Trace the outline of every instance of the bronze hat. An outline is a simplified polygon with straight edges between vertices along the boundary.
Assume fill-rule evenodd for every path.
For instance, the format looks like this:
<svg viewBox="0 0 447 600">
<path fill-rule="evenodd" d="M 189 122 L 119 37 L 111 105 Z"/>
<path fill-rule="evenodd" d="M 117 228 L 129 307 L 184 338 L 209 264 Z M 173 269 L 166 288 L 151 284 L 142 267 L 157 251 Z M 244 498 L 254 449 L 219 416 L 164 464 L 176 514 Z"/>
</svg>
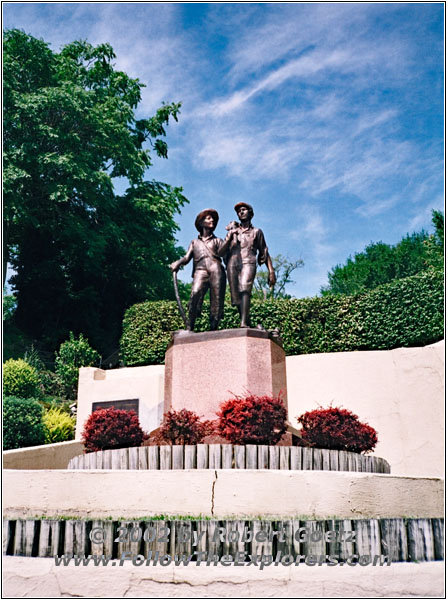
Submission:
<svg viewBox="0 0 447 600">
<path fill-rule="evenodd" d="M 236 212 L 237 213 L 240 207 L 246 207 L 250 212 L 252 217 L 254 216 L 254 212 L 253 207 L 248 203 L 243 201 L 238 203 L 234 206 L 234 209 Z"/>
<path fill-rule="evenodd" d="M 214 209 L 209 208 L 201 211 L 197 216 L 195 220 L 195 226 L 199 233 L 202 233 L 201 221 L 208 215 L 212 216 L 214 220 L 214 227 L 213 232 L 216 227 L 219 219 L 219 217 L 218 212 Z"/>
</svg>

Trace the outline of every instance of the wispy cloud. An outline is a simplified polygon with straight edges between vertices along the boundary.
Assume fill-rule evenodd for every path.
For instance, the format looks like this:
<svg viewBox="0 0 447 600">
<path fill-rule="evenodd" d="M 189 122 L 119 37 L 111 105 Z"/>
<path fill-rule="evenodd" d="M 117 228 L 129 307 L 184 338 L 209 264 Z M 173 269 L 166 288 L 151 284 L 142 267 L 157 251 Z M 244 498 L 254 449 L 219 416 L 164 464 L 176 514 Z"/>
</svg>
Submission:
<svg viewBox="0 0 447 600">
<path fill-rule="evenodd" d="M 370 241 L 386 238 L 397 243 L 403 229 L 426 227 L 431 222 L 430 209 L 442 206 L 443 173 L 442 122 L 443 51 L 442 8 L 438 3 L 214 3 L 4 3 L 5 25 L 19 27 L 52 43 L 53 50 L 74 39 L 86 39 L 93 44 L 110 42 L 117 54 L 116 67 L 147 84 L 137 115 L 150 116 L 162 102 L 183 101 L 179 123 L 168 130 L 170 161 L 158 161 L 149 175 L 185 186 L 193 203 L 183 211 L 186 232 L 204 197 L 227 210 L 239 189 L 256 204 L 256 219 L 274 219 L 269 230 L 293 231 L 275 239 L 276 252 L 293 256 L 302 248 L 306 265 L 297 275 L 296 293 L 315 293 L 325 281 L 328 270 Z M 272 210 L 272 197 L 284 210 Z M 345 228 L 351 226 L 351 235 L 346 237 Z"/>
<path fill-rule="evenodd" d="M 418 208 L 417 214 L 414 215 L 406 224 L 405 228 L 407 233 L 412 233 L 413 231 L 417 231 L 426 226 L 427 222 L 431 222 L 432 218 L 432 210 L 442 210 L 444 206 L 444 199 L 443 195 L 439 195 L 435 198 L 431 198 L 422 208 Z M 430 234 L 433 232 L 433 227 L 429 227 Z"/>
<path fill-rule="evenodd" d="M 418 142 L 408 139 L 402 130 L 408 79 L 414 72 L 414 50 L 408 40 L 398 29 L 389 34 L 383 29 L 378 36 L 372 25 L 379 9 L 369 6 L 351 6 L 307 5 L 300 12 L 300 19 L 290 19 L 290 7 L 280 9 L 273 15 L 264 11 L 259 25 L 253 25 L 231 42 L 227 53 L 231 66 L 227 87 L 213 98 L 199 104 L 190 115 L 194 128 L 194 140 L 201 145 L 195 156 L 195 166 L 204 169 L 222 169 L 230 175 L 253 179 L 293 177 L 293 186 L 315 197 L 334 190 L 356 198 L 357 213 L 365 217 L 383 213 L 405 200 L 387 189 L 391 185 L 410 188 L 415 164 L 425 159 L 432 160 Z M 391 15 L 396 7 L 385 8 L 385 15 Z M 382 88 L 388 95 L 380 97 Z"/>
</svg>

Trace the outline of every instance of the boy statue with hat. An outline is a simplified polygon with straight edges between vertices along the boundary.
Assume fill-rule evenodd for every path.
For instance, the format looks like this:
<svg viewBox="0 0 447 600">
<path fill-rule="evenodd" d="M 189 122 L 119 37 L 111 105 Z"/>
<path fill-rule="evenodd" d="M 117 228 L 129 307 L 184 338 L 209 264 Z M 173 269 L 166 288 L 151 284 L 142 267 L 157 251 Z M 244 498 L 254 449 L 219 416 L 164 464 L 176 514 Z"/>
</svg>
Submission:
<svg viewBox="0 0 447 600">
<path fill-rule="evenodd" d="M 210 330 L 216 330 L 223 315 L 226 280 L 225 271 L 222 264 L 221 258 L 227 251 L 234 232 L 229 232 L 225 240 L 216 237 L 213 233 L 217 225 L 219 218 L 217 211 L 213 209 L 205 209 L 198 214 L 195 221 L 195 226 L 199 233 L 198 238 L 192 240 L 184 257 L 169 265 L 172 271 L 177 272 L 179 268 L 187 264 L 193 259 L 193 279 L 190 299 L 188 305 L 189 317 L 186 329 L 193 332 L 196 319 L 201 312 L 204 295 L 210 289 Z"/>
<path fill-rule="evenodd" d="M 257 268 L 256 263 L 260 265 L 266 264 L 269 272 L 268 283 L 272 288 L 276 282 L 276 276 L 262 230 L 252 226 L 251 221 L 254 215 L 253 207 L 245 202 L 238 202 L 234 208 L 241 223 L 232 222 L 226 228 L 232 236 L 227 236 L 229 247 L 226 259 L 227 273 L 231 294 L 232 304 L 237 306 L 241 317 L 241 327 L 250 327 L 249 317 L 251 294 Z"/>
</svg>

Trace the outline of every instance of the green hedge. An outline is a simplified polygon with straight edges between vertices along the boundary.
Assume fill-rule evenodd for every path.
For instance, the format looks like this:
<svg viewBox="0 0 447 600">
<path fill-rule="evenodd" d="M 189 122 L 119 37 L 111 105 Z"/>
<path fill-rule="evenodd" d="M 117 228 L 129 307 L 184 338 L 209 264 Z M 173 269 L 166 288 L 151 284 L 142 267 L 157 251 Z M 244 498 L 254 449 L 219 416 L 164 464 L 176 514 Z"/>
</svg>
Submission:
<svg viewBox="0 0 447 600">
<path fill-rule="evenodd" d="M 279 328 L 284 342 L 284 348 L 287 355 L 328 352 L 390 349 L 398 347 L 420 346 L 439 341 L 443 336 L 443 273 L 433 269 L 429 269 L 416 275 L 380 286 L 373 290 L 352 296 L 342 295 L 299 299 L 252 300 L 251 318 L 253 326 L 260 322 L 267 329 Z M 170 338 L 170 331 L 184 328 L 175 302 L 159 301 L 134 305 L 126 311 L 123 323 L 123 334 L 121 340 L 121 354 L 126 366 L 161 364 Z M 226 306 L 221 329 L 238 327 L 238 314 L 234 307 Z M 204 302 L 203 314 L 198 321 L 197 331 L 207 331 L 209 306 Z"/>
</svg>

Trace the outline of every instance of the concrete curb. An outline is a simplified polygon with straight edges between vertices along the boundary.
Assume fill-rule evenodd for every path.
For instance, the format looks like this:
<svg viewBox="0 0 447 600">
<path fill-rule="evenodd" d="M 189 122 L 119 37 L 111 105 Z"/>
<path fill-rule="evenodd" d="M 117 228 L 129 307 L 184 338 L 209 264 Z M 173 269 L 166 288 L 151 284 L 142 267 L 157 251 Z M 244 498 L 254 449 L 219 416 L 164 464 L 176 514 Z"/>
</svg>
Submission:
<svg viewBox="0 0 447 600">
<path fill-rule="evenodd" d="M 316 598 L 341 597 L 348 598 L 379 597 L 390 598 L 443 597 L 444 562 L 395 564 L 379 567 L 362 567 L 358 565 L 354 568 L 345 565 L 343 569 L 316 566 L 312 569 L 302 564 L 298 567 L 269 567 L 262 571 L 254 567 L 194 566 L 136 567 L 127 562 L 121 567 L 114 568 L 89 566 L 82 567 L 66 566 L 56 567 L 53 559 L 35 558 L 3 557 L 3 597 L 16 598 L 84 597 L 89 598 L 206 598 Z"/>
</svg>

